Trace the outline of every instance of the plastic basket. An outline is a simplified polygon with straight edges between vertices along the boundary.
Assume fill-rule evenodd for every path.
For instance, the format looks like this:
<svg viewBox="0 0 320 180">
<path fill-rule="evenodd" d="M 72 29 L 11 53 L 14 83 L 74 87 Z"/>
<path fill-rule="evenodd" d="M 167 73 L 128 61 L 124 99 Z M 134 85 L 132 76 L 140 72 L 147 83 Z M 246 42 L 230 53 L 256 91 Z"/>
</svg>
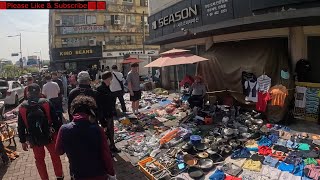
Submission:
<svg viewBox="0 0 320 180">
<path fill-rule="evenodd" d="M 153 180 L 157 180 L 153 175 L 149 173 L 150 172 L 146 169 L 146 165 L 148 162 L 152 162 L 157 166 L 158 166 L 160 170 L 165 170 L 166 168 L 161 164 L 153 158 L 152 157 L 148 157 L 148 158 L 142 160 L 138 162 L 139 170 L 145 174 L 148 179 Z"/>
</svg>

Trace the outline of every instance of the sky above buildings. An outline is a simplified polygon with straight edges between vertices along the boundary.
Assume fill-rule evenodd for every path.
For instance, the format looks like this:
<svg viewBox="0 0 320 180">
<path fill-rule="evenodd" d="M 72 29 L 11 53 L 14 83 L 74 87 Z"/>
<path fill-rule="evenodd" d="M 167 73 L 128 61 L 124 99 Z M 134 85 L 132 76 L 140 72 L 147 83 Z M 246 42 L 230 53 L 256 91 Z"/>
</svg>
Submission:
<svg viewBox="0 0 320 180">
<path fill-rule="evenodd" d="M 19 52 L 19 37 L 6 37 L 11 36 L 21 33 L 22 37 L 22 53 L 24 57 L 35 55 L 40 56 L 40 54 L 35 52 L 41 51 L 42 59 L 49 60 L 49 55 L 48 32 L 48 18 L 49 10 L 4 10 L 0 12 L 0 59 L 3 58 L 11 60 L 14 62 L 19 60 L 20 56 L 18 57 L 11 57 L 11 53 L 15 53 Z"/>
</svg>

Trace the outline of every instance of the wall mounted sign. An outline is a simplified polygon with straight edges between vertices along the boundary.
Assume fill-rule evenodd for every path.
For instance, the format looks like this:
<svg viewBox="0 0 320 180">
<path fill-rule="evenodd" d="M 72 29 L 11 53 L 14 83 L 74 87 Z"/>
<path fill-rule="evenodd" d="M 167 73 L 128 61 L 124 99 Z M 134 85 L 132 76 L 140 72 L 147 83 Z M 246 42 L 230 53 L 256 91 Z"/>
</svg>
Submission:
<svg viewBox="0 0 320 180">
<path fill-rule="evenodd" d="M 52 55 L 53 61 L 70 60 L 80 60 L 80 59 L 84 60 L 88 60 L 96 58 L 102 58 L 102 47 L 100 46 L 87 46 L 85 47 L 79 47 L 61 48 L 53 48 L 51 52 L 52 52 Z"/>
<path fill-rule="evenodd" d="M 199 14 L 199 9 L 198 5 L 193 5 L 195 6 L 187 7 L 179 11 L 177 11 L 169 15 L 163 17 L 152 22 L 152 29 L 156 30 L 156 29 L 175 23 L 179 23 L 174 27 L 180 27 L 187 24 L 191 24 L 199 21 L 199 20 L 196 16 L 200 15 Z M 189 19 L 192 18 L 194 19 Z"/>
<path fill-rule="evenodd" d="M 64 27 L 60 27 L 60 34 L 64 35 L 69 34 L 74 34 L 91 33 L 96 33 L 107 32 L 106 28 L 104 27 L 106 26 L 98 25 L 93 25 L 91 26 L 80 26 Z"/>
<path fill-rule="evenodd" d="M 149 28 L 149 34 L 150 40 L 156 39 L 174 33 L 184 30 L 189 30 L 194 28 L 198 28 L 203 26 L 216 24 L 218 23 L 241 18 L 253 16 L 259 14 L 263 14 L 270 13 L 271 10 L 276 9 L 292 9 L 302 8 L 320 7 L 320 0 L 183 0 L 152 15 L 148 19 L 150 25 Z M 251 22 L 246 22 L 247 24 Z"/>
</svg>

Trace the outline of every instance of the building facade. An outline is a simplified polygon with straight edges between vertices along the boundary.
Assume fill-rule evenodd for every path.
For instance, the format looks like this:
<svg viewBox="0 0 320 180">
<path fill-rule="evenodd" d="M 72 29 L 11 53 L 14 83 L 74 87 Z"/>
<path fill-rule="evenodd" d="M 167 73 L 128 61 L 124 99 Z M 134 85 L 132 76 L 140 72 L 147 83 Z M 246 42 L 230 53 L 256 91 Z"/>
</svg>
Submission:
<svg viewBox="0 0 320 180">
<path fill-rule="evenodd" d="M 210 66 L 210 63 L 201 63 L 197 68 L 197 72 L 202 72 L 208 79 L 212 81 L 211 90 L 217 90 L 228 89 L 233 85 L 237 85 L 236 89 L 240 89 L 241 85 L 241 76 L 236 79 L 231 78 L 227 79 L 232 73 L 234 78 L 241 71 L 250 71 L 254 72 L 258 75 L 266 72 L 275 73 L 279 76 L 278 68 L 287 69 L 289 65 L 290 73 L 294 74 L 296 62 L 301 59 L 308 59 L 312 66 L 312 73 L 313 82 L 317 82 L 320 75 L 317 69 L 320 68 L 320 51 L 316 50 L 320 43 L 320 2 L 316 0 L 204 0 L 165 0 L 161 1 L 155 0 L 150 0 L 150 15 L 148 19 L 150 35 L 147 44 L 160 45 L 161 52 L 173 48 L 182 48 L 191 50 L 195 53 L 206 57 L 210 60 L 215 61 L 215 66 Z M 286 56 L 290 61 L 284 65 L 279 63 L 274 64 L 277 69 L 273 71 L 267 66 L 272 59 L 265 60 L 266 68 L 260 68 L 257 59 L 263 59 L 262 56 L 254 54 L 259 51 L 263 51 L 262 46 L 255 51 L 243 47 L 257 48 L 265 42 L 265 49 L 276 45 L 283 44 L 280 50 L 281 56 Z M 162 70 L 163 86 L 169 88 L 175 78 L 173 68 L 165 68 Z M 239 61 L 231 60 L 231 53 L 237 54 L 233 56 Z M 271 57 L 273 50 L 265 54 Z M 247 51 L 238 52 L 236 51 L 242 48 Z M 219 72 L 216 74 L 209 74 L 212 72 Z M 245 61 L 248 59 L 254 59 L 251 61 Z M 240 59 L 244 60 L 241 65 Z M 224 81 L 218 85 L 220 80 Z M 213 69 L 218 66 L 220 69 Z M 228 82 L 231 86 L 227 87 Z M 273 58 L 279 58 L 279 55 Z"/>
<path fill-rule="evenodd" d="M 153 45 L 144 45 L 144 41 L 149 35 L 149 31 L 147 18 L 149 13 L 148 10 L 148 0 L 106 0 L 107 6 L 105 11 L 71 10 L 51 10 L 49 13 L 49 37 L 51 62 L 59 69 L 67 69 L 82 70 L 95 65 L 101 68 L 111 67 L 116 64 L 120 67 L 125 55 L 129 54 L 144 61 L 141 65 L 142 66 L 148 63 L 152 56 L 158 56 L 159 46 Z M 141 69 L 142 73 L 146 74 L 147 70 Z"/>
</svg>

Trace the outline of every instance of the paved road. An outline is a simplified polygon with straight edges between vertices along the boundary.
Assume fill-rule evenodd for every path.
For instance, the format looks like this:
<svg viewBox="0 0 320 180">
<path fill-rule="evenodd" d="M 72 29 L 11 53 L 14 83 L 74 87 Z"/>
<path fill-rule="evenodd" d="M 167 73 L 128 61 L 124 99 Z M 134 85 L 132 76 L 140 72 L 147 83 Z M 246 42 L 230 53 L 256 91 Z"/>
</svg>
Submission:
<svg viewBox="0 0 320 180">
<path fill-rule="evenodd" d="M 40 178 L 35 165 L 33 154 L 32 150 L 27 151 L 23 151 L 20 143 L 18 138 L 16 138 L 17 146 L 16 151 L 20 153 L 18 158 L 11 163 L 8 167 L 4 167 L 0 161 L 0 180 L 39 180 Z M 124 154 L 121 153 L 114 158 L 114 164 L 118 180 L 143 180 L 147 178 L 140 172 L 137 167 L 133 166 L 128 159 Z M 55 179 L 55 177 L 49 153 L 46 150 L 46 162 L 49 175 L 50 179 Z M 63 170 L 65 175 L 65 180 L 70 180 L 68 159 L 64 156 L 61 156 L 63 166 Z M 16 119 L 10 120 L 10 125 L 16 126 Z M 64 113 L 64 116 L 67 117 L 67 113 Z M 14 109 L 14 107 L 11 107 L 10 110 Z M 10 147 L 8 148 L 14 149 L 14 147 Z M 6 142 L 5 145 L 9 145 Z"/>
<path fill-rule="evenodd" d="M 0 179 L 5 180 L 39 180 L 40 178 L 37 171 L 35 164 L 32 150 L 27 151 L 23 151 L 19 142 L 16 150 L 20 153 L 20 157 L 13 161 L 8 167 L 4 167 L 1 163 L 0 166 Z M 130 180 L 141 180 L 146 179 L 144 175 L 139 171 L 137 167 L 135 167 L 130 163 L 126 157 L 121 154 L 115 157 L 114 162 L 118 180 L 128 180 L 130 177 Z M 55 179 L 53 168 L 49 154 L 46 151 L 46 162 L 49 175 L 50 179 Z M 68 160 L 65 156 L 61 156 L 63 166 L 63 170 L 65 174 L 65 179 L 70 180 Z M 17 143 L 19 138 L 16 138 Z"/>
</svg>

